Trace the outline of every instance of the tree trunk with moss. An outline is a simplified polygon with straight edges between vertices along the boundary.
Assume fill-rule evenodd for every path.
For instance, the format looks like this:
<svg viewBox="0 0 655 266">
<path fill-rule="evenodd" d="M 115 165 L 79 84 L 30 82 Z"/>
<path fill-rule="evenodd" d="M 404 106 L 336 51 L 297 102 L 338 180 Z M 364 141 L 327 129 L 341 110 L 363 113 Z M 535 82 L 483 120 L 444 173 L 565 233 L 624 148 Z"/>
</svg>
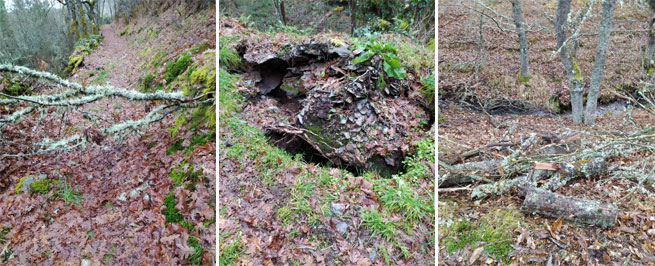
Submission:
<svg viewBox="0 0 655 266">
<path fill-rule="evenodd" d="M 520 81 L 524 81 L 530 78 L 529 62 L 528 49 L 528 44 L 522 16 L 521 5 L 519 0 L 512 0 L 514 22 L 516 26 L 516 29 L 519 40 L 520 48 L 520 58 L 521 66 L 518 78 Z"/>
<path fill-rule="evenodd" d="M 569 88 L 571 99 L 573 121 L 576 125 L 582 122 L 583 101 L 584 81 L 581 71 L 575 59 L 575 48 L 571 49 L 568 48 L 577 41 L 572 39 L 567 41 L 568 17 L 570 12 L 571 0 L 559 0 L 555 25 L 555 29 L 557 42 L 557 46 L 559 50 L 559 55 L 567 75 L 569 82 Z"/>
<path fill-rule="evenodd" d="M 96 18 L 96 7 L 97 1 L 95 0 L 89 0 L 91 1 L 86 1 L 84 2 L 86 5 L 88 9 L 87 13 L 91 29 L 91 34 L 97 34 L 99 29 L 98 21 Z"/>
<path fill-rule="evenodd" d="M 603 3 L 603 9 L 599 32 L 597 51 L 595 58 L 594 68 L 593 69 L 585 113 L 585 125 L 593 125 L 597 106 L 598 97 L 600 89 L 606 57 L 610 39 L 611 26 L 616 0 L 605 0 Z"/>
</svg>

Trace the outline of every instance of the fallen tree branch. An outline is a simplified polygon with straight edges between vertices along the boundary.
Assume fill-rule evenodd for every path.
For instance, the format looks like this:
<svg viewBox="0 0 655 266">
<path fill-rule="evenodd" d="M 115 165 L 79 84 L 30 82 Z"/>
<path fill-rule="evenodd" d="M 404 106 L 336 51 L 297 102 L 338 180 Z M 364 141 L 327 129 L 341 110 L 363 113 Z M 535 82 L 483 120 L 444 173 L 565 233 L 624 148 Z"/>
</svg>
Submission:
<svg viewBox="0 0 655 266">
<path fill-rule="evenodd" d="M 68 88 L 62 92 L 50 95 L 16 96 L 0 92 L 0 95 L 7 99 L 0 99 L 0 105 L 19 107 L 9 115 L 0 119 L 0 130 L 12 123 L 17 123 L 25 116 L 37 110 L 41 110 L 41 115 L 36 123 L 37 128 L 46 117 L 48 113 L 45 108 L 52 107 L 57 107 L 57 113 L 62 113 L 61 122 L 66 119 L 63 115 L 69 110 L 74 109 L 81 112 L 87 118 L 90 114 L 76 109 L 82 106 L 109 97 L 119 97 L 133 101 L 164 101 L 168 104 L 161 104 L 147 114 L 144 118 L 126 121 L 103 129 L 95 130 L 93 142 L 97 143 L 107 135 L 120 139 L 124 137 L 126 132 L 131 131 L 135 132 L 142 127 L 161 120 L 168 115 L 182 108 L 194 108 L 204 106 L 210 106 L 214 104 L 213 92 L 203 94 L 190 98 L 185 97 L 182 92 L 168 92 L 160 91 L 153 93 L 144 93 L 115 87 L 110 85 L 102 86 L 86 86 L 60 78 L 51 73 L 38 71 L 23 67 L 8 65 L 0 65 L 0 72 L 8 72 L 37 79 L 51 82 L 58 86 Z M 53 140 L 47 137 L 35 144 L 32 152 L 18 152 L 1 154 L 0 158 L 9 157 L 21 157 L 35 155 L 55 151 L 62 151 L 86 146 L 89 136 L 74 134 L 59 140 Z M 0 146 L 11 142 L 0 134 Z M 60 133 L 55 133 L 57 139 Z M 36 127 L 31 131 L 36 132 Z"/>
<path fill-rule="evenodd" d="M 554 218 L 562 217 L 567 220 L 575 222 L 606 227 L 614 226 L 618 212 L 616 204 L 565 196 L 542 189 L 525 186 L 520 187 L 526 192 L 525 199 L 520 211 L 529 214 L 539 214 Z"/>
</svg>

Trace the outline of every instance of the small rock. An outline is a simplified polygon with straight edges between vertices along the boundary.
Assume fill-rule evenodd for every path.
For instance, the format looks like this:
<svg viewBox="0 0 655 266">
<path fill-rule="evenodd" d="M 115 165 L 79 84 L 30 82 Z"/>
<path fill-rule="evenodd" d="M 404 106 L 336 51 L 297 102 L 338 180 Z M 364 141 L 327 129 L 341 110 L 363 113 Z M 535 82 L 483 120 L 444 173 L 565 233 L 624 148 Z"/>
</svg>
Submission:
<svg viewBox="0 0 655 266">
<path fill-rule="evenodd" d="M 346 132 L 344 134 L 345 139 L 350 139 L 350 133 Z"/>
<path fill-rule="evenodd" d="M 127 200 L 126 196 L 126 192 L 123 192 L 117 199 L 120 201 L 125 201 Z"/>
<path fill-rule="evenodd" d="M 343 211 L 345 210 L 345 205 L 340 203 L 333 203 L 332 202 L 331 207 L 332 212 L 338 215 L 343 215 Z"/>
<path fill-rule="evenodd" d="M 88 259 L 82 259 L 81 262 L 81 266 L 90 266 L 91 264 L 90 260 Z"/>
<path fill-rule="evenodd" d="M 360 116 L 358 120 L 356 122 L 357 126 L 362 126 L 362 125 L 364 122 L 366 118 L 367 117 L 361 116 Z"/>
<path fill-rule="evenodd" d="M 342 235 L 345 235 L 347 232 L 349 225 L 344 222 L 338 222 L 336 226 L 337 231 Z"/>
<path fill-rule="evenodd" d="M 377 249 L 373 249 L 370 254 L 369 257 L 370 261 L 373 262 L 376 260 L 376 255 L 377 257 L 376 250 Z"/>
<path fill-rule="evenodd" d="M 48 176 L 44 174 L 40 174 L 36 179 L 33 177 L 26 178 L 23 182 L 23 186 L 22 191 L 28 191 L 29 189 L 30 184 L 35 182 L 36 181 L 43 179 L 47 177 Z"/>
<path fill-rule="evenodd" d="M 270 112 L 278 112 L 281 110 L 276 106 L 272 106 L 265 109 L 267 110 L 265 111 Z"/>
<path fill-rule="evenodd" d="M 649 229 L 648 231 L 647 229 L 647 234 L 651 236 L 655 235 L 655 229 Z"/>
<path fill-rule="evenodd" d="M 340 124 L 346 124 L 347 120 L 345 117 L 340 120 Z"/>
</svg>

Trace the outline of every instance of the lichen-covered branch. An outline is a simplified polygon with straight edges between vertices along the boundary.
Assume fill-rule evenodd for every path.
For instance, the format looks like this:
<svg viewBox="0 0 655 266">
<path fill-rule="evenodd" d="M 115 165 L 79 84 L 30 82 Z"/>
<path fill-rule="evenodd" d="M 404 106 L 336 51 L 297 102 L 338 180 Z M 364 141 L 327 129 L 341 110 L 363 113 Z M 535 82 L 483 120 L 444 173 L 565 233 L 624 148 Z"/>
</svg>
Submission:
<svg viewBox="0 0 655 266">
<path fill-rule="evenodd" d="M 11 124 L 15 124 L 32 112 L 40 109 L 40 115 L 32 132 L 38 127 L 55 106 L 58 114 L 62 114 L 61 123 L 66 123 L 64 114 L 70 110 L 78 110 L 83 106 L 105 98 L 117 97 L 132 101 L 161 101 L 158 106 L 154 106 L 144 118 L 126 121 L 104 128 L 92 130 L 92 134 L 85 132 L 85 134 L 71 134 L 58 140 L 44 136 L 42 141 L 32 144 L 31 152 L 2 152 L 0 158 L 5 157 L 28 156 L 50 152 L 68 150 L 85 146 L 89 143 L 97 143 L 107 135 L 121 140 L 128 132 L 137 132 L 148 125 L 161 120 L 169 114 L 183 108 L 194 108 L 216 104 L 212 93 L 206 94 L 193 98 L 186 98 L 182 92 L 168 92 L 160 91 L 153 93 L 143 93 L 116 87 L 110 85 L 104 86 L 86 86 L 60 78 L 51 73 L 38 71 L 23 67 L 8 65 L 0 65 L 0 72 L 8 72 L 27 77 L 47 81 L 59 87 L 67 88 L 64 91 L 52 94 L 15 96 L 0 92 L 0 106 L 7 106 L 13 112 L 0 118 L 0 130 Z M 10 140 L 0 134 L 0 145 L 9 144 Z M 88 115 L 84 115 L 85 118 L 90 119 Z"/>
</svg>

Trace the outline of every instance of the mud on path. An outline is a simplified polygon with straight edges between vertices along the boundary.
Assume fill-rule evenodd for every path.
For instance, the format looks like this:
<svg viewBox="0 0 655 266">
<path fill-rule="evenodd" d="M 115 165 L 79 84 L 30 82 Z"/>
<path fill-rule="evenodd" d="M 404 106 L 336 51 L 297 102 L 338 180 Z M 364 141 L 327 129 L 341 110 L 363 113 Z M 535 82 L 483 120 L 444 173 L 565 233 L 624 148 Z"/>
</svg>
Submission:
<svg viewBox="0 0 655 266">
<path fill-rule="evenodd" d="M 9 179 L 9 187 L 0 192 L 0 227 L 4 229 L 0 247 L 10 251 L 3 259 L 8 265 L 23 265 L 32 264 L 47 265 L 78 264 L 85 259 L 94 265 L 102 263 L 128 265 L 171 265 L 189 263 L 185 260 L 195 250 L 187 244 L 190 235 L 195 235 L 204 251 L 203 261 L 213 261 L 215 246 L 215 225 L 202 226 L 203 220 L 199 210 L 207 211 L 209 199 L 215 192 L 215 141 L 196 147 L 190 162 L 210 181 L 205 184 L 198 184 L 192 194 L 178 186 L 174 191 L 169 172 L 185 158 L 179 153 L 167 154 L 167 149 L 175 143 L 168 129 L 173 126 L 174 114 L 120 140 L 105 138 L 97 145 L 90 145 L 83 149 L 29 157 L 5 158 L 0 163 L 2 176 Z M 126 25 L 112 24 L 100 28 L 105 38 L 102 45 L 85 58 L 84 66 L 70 79 L 85 85 L 104 83 L 135 90 L 139 74 L 136 53 L 138 47 L 128 47 L 127 40 L 116 35 Z M 148 104 L 143 102 L 130 102 L 116 97 L 97 101 L 79 109 L 95 116 L 91 120 L 78 113 L 70 112 L 68 125 L 74 133 L 92 127 L 105 127 L 128 120 L 141 119 L 147 112 Z M 67 204 L 61 199 L 52 200 L 54 191 L 45 194 L 15 193 L 14 188 L 23 176 L 41 174 L 66 183 L 81 195 L 80 204 Z M 167 223 L 162 213 L 164 198 L 171 192 L 190 201 L 190 206 L 181 206 L 183 214 L 196 213 L 188 217 L 195 226 L 193 233 L 176 223 Z M 182 133 L 181 139 L 189 140 L 191 133 Z"/>
</svg>

